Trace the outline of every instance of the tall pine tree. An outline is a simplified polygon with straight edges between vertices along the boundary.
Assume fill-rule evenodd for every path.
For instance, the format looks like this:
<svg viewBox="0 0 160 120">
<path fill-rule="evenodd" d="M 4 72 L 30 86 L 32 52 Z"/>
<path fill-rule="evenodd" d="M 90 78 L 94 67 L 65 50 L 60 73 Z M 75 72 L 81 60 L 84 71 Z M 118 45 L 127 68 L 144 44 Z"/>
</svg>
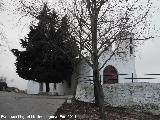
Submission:
<svg viewBox="0 0 160 120">
<path fill-rule="evenodd" d="M 26 49 L 24 50 L 26 51 L 20 51 L 16 49 L 12 49 L 12 51 L 17 58 L 15 64 L 17 69 L 16 70 L 19 76 L 27 80 L 31 80 L 39 82 L 45 82 L 47 87 L 46 86 L 46 91 L 49 91 L 49 83 L 58 83 L 63 81 L 64 80 L 70 81 L 73 69 L 73 63 L 76 59 L 77 54 L 76 50 L 77 45 L 74 44 L 72 40 L 73 38 L 70 33 L 69 30 L 69 26 L 67 18 L 67 16 L 62 17 L 62 19 L 60 19 L 55 11 L 51 11 L 47 6 L 47 4 L 44 4 L 43 10 L 41 11 L 37 17 L 39 21 L 37 25 L 33 25 L 30 27 L 30 31 L 28 35 L 29 36 L 22 39 L 21 40 L 21 46 Z"/>
</svg>

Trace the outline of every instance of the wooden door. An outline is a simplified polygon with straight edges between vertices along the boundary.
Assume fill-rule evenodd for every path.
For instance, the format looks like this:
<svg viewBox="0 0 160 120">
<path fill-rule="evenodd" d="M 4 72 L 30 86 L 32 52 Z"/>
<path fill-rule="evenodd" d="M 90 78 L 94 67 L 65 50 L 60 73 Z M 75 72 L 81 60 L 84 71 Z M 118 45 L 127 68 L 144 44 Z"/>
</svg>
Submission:
<svg viewBox="0 0 160 120">
<path fill-rule="evenodd" d="M 106 67 L 103 72 L 103 84 L 111 84 L 118 83 L 118 75 L 117 71 L 114 67 L 109 65 L 109 66 Z"/>
</svg>

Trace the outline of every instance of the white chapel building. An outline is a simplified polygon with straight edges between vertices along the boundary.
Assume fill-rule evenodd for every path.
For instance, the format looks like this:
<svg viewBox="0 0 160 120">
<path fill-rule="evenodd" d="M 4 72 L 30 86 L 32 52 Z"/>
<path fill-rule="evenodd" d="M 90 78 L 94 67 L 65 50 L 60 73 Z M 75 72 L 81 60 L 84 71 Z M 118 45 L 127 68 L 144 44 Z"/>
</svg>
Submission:
<svg viewBox="0 0 160 120">
<path fill-rule="evenodd" d="M 108 60 L 107 62 L 100 71 L 100 78 L 101 84 L 108 84 L 123 83 L 127 83 L 136 82 L 136 80 L 132 78 L 138 77 L 136 76 L 135 61 L 135 49 L 134 45 L 135 41 L 133 39 L 134 34 L 130 34 L 125 38 L 119 46 L 117 52 L 109 59 L 110 57 L 113 53 L 115 47 L 114 46 L 110 46 L 110 47 L 107 51 L 102 54 L 99 60 L 99 68 L 101 68 L 103 64 L 106 60 Z M 78 65 L 76 71 L 72 76 L 71 85 L 69 85 L 64 79 L 63 83 L 59 83 L 57 84 L 51 83 L 49 84 L 50 88 L 50 91 L 49 92 L 54 95 L 56 94 L 59 95 L 72 94 L 74 90 L 76 82 L 77 80 L 77 86 L 84 84 L 88 84 L 89 85 L 93 84 L 93 75 L 91 67 L 89 66 L 85 60 L 82 60 Z M 27 89 L 27 93 L 30 94 L 38 94 L 42 92 L 46 92 L 45 83 L 38 83 L 33 81 L 29 81 L 28 84 Z"/>
</svg>

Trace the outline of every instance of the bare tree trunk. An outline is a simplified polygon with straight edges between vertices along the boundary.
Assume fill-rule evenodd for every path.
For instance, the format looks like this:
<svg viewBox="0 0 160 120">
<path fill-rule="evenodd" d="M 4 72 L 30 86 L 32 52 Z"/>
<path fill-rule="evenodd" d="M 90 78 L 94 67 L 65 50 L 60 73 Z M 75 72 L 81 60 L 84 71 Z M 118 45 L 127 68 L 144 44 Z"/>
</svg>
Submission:
<svg viewBox="0 0 160 120">
<path fill-rule="evenodd" d="M 93 74 L 94 88 L 95 102 L 96 106 L 101 107 L 103 106 L 104 102 L 104 96 L 102 86 L 99 79 L 99 65 L 98 56 L 97 43 L 98 45 L 97 36 L 97 24 L 98 14 L 95 8 L 92 12 L 93 12 L 92 16 L 91 17 L 91 29 L 92 33 L 91 31 L 92 35 L 92 47 L 93 53 L 92 53 L 93 69 Z M 94 6 L 96 9 L 96 0 L 94 2 Z"/>
<path fill-rule="evenodd" d="M 49 86 L 49 82 L 46 82 L 46 92 L 48 93 L 50 91 L 49 88 L 50 90 Z"/>
<path fill-rule="evenodd" d="M 95 101 L 95 105 L 99 107 L 103 106 L 104 104 L 104 95 L 103 91 L 102 86 L 99 79 L 99 72 L 96 68 L 94 71 L 93 69 L 93 74 L 94 88 Z"/>
<path fill-rule="evenodd" d="M 97 58 L 97 54 L 93 54 L 93 63 L 94 61 L 93 68 L 93 75 L 94 89 L 95 103 L 96 106 L 101 107 L 104 105 L 104 95 L 101 83 L 100 84 L 99 71 L 99 62 Z"/>
<path fill-rule="evenodd" d="M 78 83 L 78 79 L 76 79 L 75 82 L 73 90 L 73 97 L 75 100 L 76 94 L 76 92 Z"/>
<path fill-rule="evenodd" d="M 94 67 L 93 70 L 93 74 L 94 88 L 95 103 L 96 107 L 97 105 L 100 109 L 101 117 L 101 119 L 105 120 L 104 105 L 104 94 L 102 86 L 99 79 L 99 74 L 98 63 L 98 59 L 95 59 Z"/>
<path fill-rule="evenodd" d="M 101 115 L 101 119 L 105 119 L 104 112 L 104 95 L 102 86 L 100 82 L 99 75 L 99 65 L 98 52 L 97 43 L 98 45 L 97 34 L 97 23 L 98 15 L 96 7 L 96 1 L 97 0 L 93 1 L 93 5 L 95 9 L 94 8 L 92 12 L 94 13 L 91 16 L 91 25 L 92 41 L 92 48 L 93 52 L 92 54 L 93 70 L 93 76 L 94 88 L 95 104 L 97 106 L 100 108 Z"/>
</svg>

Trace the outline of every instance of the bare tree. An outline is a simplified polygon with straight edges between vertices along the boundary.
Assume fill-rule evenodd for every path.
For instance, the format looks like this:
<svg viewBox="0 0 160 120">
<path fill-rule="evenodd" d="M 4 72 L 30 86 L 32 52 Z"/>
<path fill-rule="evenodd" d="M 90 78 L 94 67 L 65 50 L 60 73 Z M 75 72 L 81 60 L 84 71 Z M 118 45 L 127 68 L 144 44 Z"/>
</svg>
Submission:
<svg viewBox="0 0 160 120">
<path fill-rule="evenodd" d="M 4 77 L 0 77 L 0 82 L 6 82 L 6 78 Z"/>
<path fill-rule="evenodd" d="M 2 0 L 0 2 L 0 11 L 4 10 L 4 1 Z"/>
<path fill-rule="evenodd" d="M 150 9 L 152 3 L 148 0 L 144 3 L 140 0 L 129 0 L 131 1 L 125 0 L 73 0 L 73 3 L 68 4 L 71 7 L 67 8 L 65 7 L 64 9 L 68 14 L 69 17 L 70 15 L 70 23 L 72 27 L 71 31 L 72 31 L 73 35 L 76 39 L 75 38 L 75 42 L 79 44 L 79 56 L 83 59 L 85 59 L 88 64 L 93 70 L 94 93 L 95 99 L 95 104 L 100 107 L 102 107 L 104 103 L 104 96 L 102 86 L 99 79 L 99 72 L 112 57 L 113 56 L 118 53 L 119 47 L 119 45 L 123 43 L 126 39 L 126 36 L 130 34 L 134 34 L 136 38 L 133 39 L 138 40 L 143 40 L 151 38 L 152 37 L 144 37 L 141 33 L 145 28 L 144 24 L 146 23 L 146 19 Z M 116 45 L 114 49 L 110 55 L 104 62 L 100 67 L 99 60 L 103 53 L 107 52 L 108 50 L 113 44 L 117 44 Z M 62 6 L 67 6 L 64 1 L 60 1 L 63 5 Z M 87 59 L 88 54 L 90 57 L 90 59 Z M 136 34 L 139 32 L 141 34 Z"/>
<path fill-rule="evenodd" d="M 84 59 L 93 70 L 94 93 L 95 97 L 95 105 L 102 107 L 104 103 L 104 96 L 102 86 L 99 79 L 99 72 L 115 54 L 118 54 L 120 44 L 121 44 L 126 40 L 126 36 L 131 33 L 135 36 L 134 40 L 146 40 L 152 37 L 146 37 L 142 35 L 147 25 L 147 17 L 152 4 L 150 0 L 145 1 L 141 0 L 129 0 L 131 1 L 125 0 L 74 0 L 66 5 L 66 1 L 61 0 L 62 5 L 65 14 L 66 12 L 70 18 L 70 25 L 72 26 L 71 30 L 72 34 L 76 39 L 72 39 L 79 45 L 79 58 Z M 21 0 L 21 4 L 23 5 L 24 9 L 25 15 L 30 15 L 36 17 L 36 12 L 39 10 L 32 6 L 33 5 L 28 6 Z M 100 57 L 114 44 L 116 44 L 115 48 L 110 55 L 104 62 L 100 67 L 99 61 Z M 90 59 L 85 58 L 89 55 Z"/>
<path fill-rule="evenodd" d="M 3 30 L 3 26 L 4 27 L 2 23 L 0 23 L 0 46 L 4 46 L 6 42 L 5 39 L 5 35 Z M 4 12 L 4 1 L 2 1 L 4 0 L 0 1 L 0 14 L 3 10 Z"/>
</svg>

